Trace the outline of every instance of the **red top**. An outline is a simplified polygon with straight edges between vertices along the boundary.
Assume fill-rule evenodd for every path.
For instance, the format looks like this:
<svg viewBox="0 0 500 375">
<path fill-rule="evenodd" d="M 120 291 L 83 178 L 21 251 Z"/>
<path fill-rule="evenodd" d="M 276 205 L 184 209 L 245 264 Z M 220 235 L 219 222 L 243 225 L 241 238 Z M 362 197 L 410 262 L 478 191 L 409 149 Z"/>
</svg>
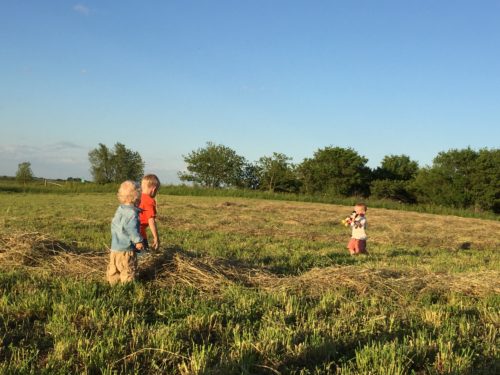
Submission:
<svg viewBox="0 0 500 375">
<path fill-rule="evenodd" d="M 139 215 L 140 227 L 140 232 L 144 239 L 147 239 L 146 233 L 146 229 L 148 226 L 148 220 L 151 218 L 155 218 L 157 214 L 156 203 L 155 199 L 144 193 L 141 196 L 141 202 L 139 206 L 140 211 Z"/>
</svg>

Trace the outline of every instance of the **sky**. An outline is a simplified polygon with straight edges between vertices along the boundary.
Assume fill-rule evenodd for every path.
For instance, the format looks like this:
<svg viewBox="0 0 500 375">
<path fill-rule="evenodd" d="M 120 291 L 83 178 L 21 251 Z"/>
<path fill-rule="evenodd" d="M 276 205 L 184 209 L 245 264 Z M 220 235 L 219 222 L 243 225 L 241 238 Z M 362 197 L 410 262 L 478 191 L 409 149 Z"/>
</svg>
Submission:
<svg viewBox="0 0 500 375">
<path fill-rule="evenodd" d="M 19 163 L 30 161 L 34 176 L 49 178 L 80 177 L 90 179 L 88 152 L 102 143 L 111 148 L 119 141 L 143 157 L 146 173 L 156 173 L 164 183 L 178 183 L 177 172 L 186 168 L 183 157 L 211 142 L 229 147 L 252 163 L 275 152 L 284 153 L 297 164 L 327 146 L 351 148 L 368 159 L 368 166 L 376 168 L 386 155 L 406 155 L 426 167 L 440 151 L 467 148 L 498 148 L 500 143 L 500 0 L 441 0 L 187 0 L 129 1 L 3 0 L 0 5 L 0 175 L 15 175 Z"/>
</svg>

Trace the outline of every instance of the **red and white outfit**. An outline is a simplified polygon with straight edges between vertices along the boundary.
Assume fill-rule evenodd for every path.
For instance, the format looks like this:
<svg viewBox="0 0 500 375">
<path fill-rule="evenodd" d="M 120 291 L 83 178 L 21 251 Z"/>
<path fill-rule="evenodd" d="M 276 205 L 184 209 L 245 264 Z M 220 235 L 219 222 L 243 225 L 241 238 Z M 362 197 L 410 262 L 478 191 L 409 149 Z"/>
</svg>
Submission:
<svg viewBox="0 0 500 375">
<path fill-rule="evenodd" d="M 367 234 L 366 236 L 367 220 L 364 214 L 360 214 L 355 216 L 353 220 L 349 223 L 352 229 L 352 233 L 351 238 L 347 246 L 351 254 L 367 253 L 366 246 Z"/>
</svg>

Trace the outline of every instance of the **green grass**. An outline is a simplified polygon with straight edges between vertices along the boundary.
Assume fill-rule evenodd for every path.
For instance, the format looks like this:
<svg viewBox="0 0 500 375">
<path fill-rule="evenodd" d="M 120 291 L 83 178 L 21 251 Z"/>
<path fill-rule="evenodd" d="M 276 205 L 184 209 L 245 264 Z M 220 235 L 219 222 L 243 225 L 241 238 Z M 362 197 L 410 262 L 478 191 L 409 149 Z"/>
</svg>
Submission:
<svg viewBox="0 0 500 375">
<path fill-rule="evenodd" d="M 3 266 L 1 256 L 7 247 L 0 248 L 0 374 L 132 373 L 179 374 L 495 374 L 500 371 L 499 340 L 500 313 L 499 277 L 500 261 L 498 235 L 493 240 L 490 233 L 500 233 L 499 221 L 442 216 L 369 208 L 369 257 L 350 257 L 345 247 L 350 233 L 338 221 L 350 212 L 350 207 L 328 204 L 276 201 L 230 197 L 178 196 L 162 194 L 158 197 L 160 217 L 158 221 L 164 252 L 176 251 L 194 259 L 215 259 L 247 269 L 261 270 L 273 278 L 268 284 L 231 282 L 209 290 L 181 283 L 168 286 L 153 279 L 111 288 L 99 277 L 57 276 L 43 267 Z M 27 194 L 0 193 L 0 221 L 2 238 L 15 237 L 16 233 L 40 232 L 59 242 L 68 252 L 101 254 L 110 244 L 109 224 L 117 204 L 114 192 L 107 193 Z"/>
<path fill-rule="evenodd" d="M 16 272 L 0 275 L 0 288 L 4 296 L 0 301 L 3 344 L 0 353 L 2 373 L 27 373 L 37 371 L 51 373 L 139 372 L 144 373 L 288 373 L 379 373 L 404 374 L 412 372 L 456 374 L 481 372 L 495 374 L 498 370 L 498 339 L 493 314 L 498 311 L 499 297 L 478 299 L 447 293 L 423 294 L 414 301 L 391 303 L 376 296 L 359 296 L 346 288 L 314 298 L 288 293 L 267 293 L 239 287 L 228 288 L 218 297 L 202 295 L 195 290 L 183 288 L 165 291 L 152 288 L 147 284 L 135 284 L 113 288 L 101 283 L 48 278 Z"/>
</svg>

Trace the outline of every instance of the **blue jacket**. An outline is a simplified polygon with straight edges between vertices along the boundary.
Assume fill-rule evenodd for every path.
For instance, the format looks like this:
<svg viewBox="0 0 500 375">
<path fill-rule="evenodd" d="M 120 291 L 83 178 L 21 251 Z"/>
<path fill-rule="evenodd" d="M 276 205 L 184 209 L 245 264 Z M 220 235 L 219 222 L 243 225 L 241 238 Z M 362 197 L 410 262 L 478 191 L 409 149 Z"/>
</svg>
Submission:
<svg viewBox="0 0 500 375">
<path fill-rule="evenodd" d="M 143 241 L 143 239 L 139 231 L 139 209 L 132 205 L 126 205 L 122 204 L 117 209 L 111 224 L 111 232 L 112 236 L 111 251 L 130 251 L 135 249 L 135 244 Z"/>
</svg>

